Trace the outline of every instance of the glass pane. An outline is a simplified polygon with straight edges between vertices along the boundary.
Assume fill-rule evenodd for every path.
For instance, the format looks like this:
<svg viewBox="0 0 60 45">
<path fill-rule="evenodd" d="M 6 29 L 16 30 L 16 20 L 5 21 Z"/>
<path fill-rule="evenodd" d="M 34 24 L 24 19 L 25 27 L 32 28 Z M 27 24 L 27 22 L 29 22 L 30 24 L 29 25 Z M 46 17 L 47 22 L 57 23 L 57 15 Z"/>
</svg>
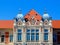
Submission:
<svg viewBox="0 0 60 45">
<path fill-rule="evenodd" d="M 32 33 L 31 36 L 31 41 L 34 41 L 35 37 L 34 38 L 34 33 Z"/>
<path fill-rule="evenodd" d="M 13 42 L 13 35 L 10 35 L 10 42 Z"/>
<path fill-rule="evenodd" d="M 29 28 L 28 30 L 27 28 L 27 32 L 30 32 Z"/>
<path fill-rule="evenodd" d="M 27 33 L 26 38 L 27 36 L 26 40 L 29 41 L 30 41 L 30 33 Z"/>
<path fill-rule="evenodd" d="M 1 42 L 4 42 L 4 35 L 2 35 L 1 38 Z"/>
<path fill-rule="evenodd" d="M 39 41 L 39 33 L 36 33 L 36 41 Z"/>
<path fill-rule="evenodd" d="M 48 41 L 48 33 L 44 33 L 44 41 Z"/>
<path fill-rule="evenodd" d="M 53 37 L 53 42 L 57 42 L 57 36 L 54 32 Z"/>
<path fill-rule="evenodd" d="M 32 34 L 34 32 L 36 31 L 33 29 L 31 29 Z"/>
<path fill-rule="evenodd" d="M 36 32 L 39 32 L 39 29 L 36 29 Z"/>
<path fill-rule="evenodd" d="M 46 29 L 44 29 L 44 32 L 48 32 L 48 30 Z"/>
<path fill-rule="evenodd" d="M 20 29 L 18 29 L 18 32 L 22 32 L 22 30 Z"/>
<path fill-rule="evenodd" d="M 20 33 L 18 33 L 18 41 L 21 41 L 22 39 L 22 34 Z"/>
</svg>

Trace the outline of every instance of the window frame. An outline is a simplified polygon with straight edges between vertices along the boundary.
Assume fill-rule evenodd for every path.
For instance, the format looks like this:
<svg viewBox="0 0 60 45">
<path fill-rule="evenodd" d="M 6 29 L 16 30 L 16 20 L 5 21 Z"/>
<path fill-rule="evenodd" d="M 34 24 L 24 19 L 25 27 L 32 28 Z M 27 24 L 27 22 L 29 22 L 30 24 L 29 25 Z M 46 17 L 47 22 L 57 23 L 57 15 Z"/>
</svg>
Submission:
<svg viewBox="0 0 60 45">
<path fill-rule="evenodd" d="M 22 29 L 17 29 L 17 42 L 22 42 Z M 18 30 L 21 30 L 21 32 L 19 32 Z M 21 34 L 21 35 L 18 35 L 18 34 Z M 19 41 L 18 38 L 20 39 Z M 19 37 L 18 37 L 19 36 Z M 21 37 L 20 37 L 21 36 Z M 20 38 L 21 38 L 21 39 Z"/>
<path fill-rule="evenodd" d="M 44 29 L 44 42 L 48 42 L 48 29 Z M 47 35 L 46 36 L 46 34 L 47 34 Z M 46 40 L 46 38 L 47 38 L 47 39 Z"/>
<path fill-rule="evenodd" d="M 5 34 L 2 34 L 1 37 L 1 43 L 4 43 L 5 41 Z M 4 35 L 4 41 L 2 41 L 2 35 Z"/>
<path fill-rule="evenodd" d="M 13 34 L 10 34 L 9 37 L 9 41 L 12 42 L 13 42 Z M 10 40 L 11 38 L 12 35 L 12 41 Z"/>
<path fill-rule="evenodd" d="M 29 28 L 25 30 L 31 30 L 29 31 L 31 32 L 28 32 L 26 31 L 26 36 L 27 38 L 27 33 L 30 33 L 30 41 L 33 42 L 38 42 L 39 40 L 40 39 L 36 40 L 37 36 L 36 38 L 36 33 L 40 34 L 39 33 L 39 28 L 35 29 L 34 28 L 30 29 Z M 31 34 L 34 33 L 33 37 L 34 35 L 34 39 L 32 41 L 31 37 L 32 39 Z M 40 37 L 38 34 L 38 39 Z M 37 29 L 38 31 L 37 33 L 36 31 Z M 32 32 L 33 29 L 34 31 Z M 27 42 L 27 39 L 26 40 Z"/>
</svg>

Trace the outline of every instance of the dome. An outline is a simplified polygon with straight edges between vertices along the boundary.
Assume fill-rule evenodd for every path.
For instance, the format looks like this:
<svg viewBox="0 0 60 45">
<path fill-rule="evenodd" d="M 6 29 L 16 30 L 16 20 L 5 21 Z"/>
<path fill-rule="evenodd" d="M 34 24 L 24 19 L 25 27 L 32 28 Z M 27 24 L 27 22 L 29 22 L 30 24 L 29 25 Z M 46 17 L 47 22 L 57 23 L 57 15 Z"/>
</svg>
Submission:
<svg viewBox="0 0 60 45">
<path fill-rule="evenodd" d="M 23 18 L 23 14 L 19 14 L 18 13 L 17 18 Z"/>
<path fill-rule="evenodd" d="M 49 17 L 49 15 L 47 13 L 43 15 L 43 19 L 48 19 Z"/>
</svg>

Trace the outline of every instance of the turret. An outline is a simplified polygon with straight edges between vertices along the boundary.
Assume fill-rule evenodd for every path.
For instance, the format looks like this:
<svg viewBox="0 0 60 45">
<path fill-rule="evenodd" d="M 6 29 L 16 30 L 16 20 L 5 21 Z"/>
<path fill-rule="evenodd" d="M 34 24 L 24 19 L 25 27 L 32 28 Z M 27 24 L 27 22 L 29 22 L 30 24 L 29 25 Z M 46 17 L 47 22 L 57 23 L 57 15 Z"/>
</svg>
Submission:
<svg viewBox="0 0 60 45">
<path fill-rule="evenodd" d="M 20 9 L 18 14 L 17 15 L 14 19 L 14 25 L 18 25 L 17 24 L 19 25 L 22 24 L 23 20 L 24 20 L 22 12 L 22 10 Z"/>
<path fill-rule="evenodd" d="M 51 27 L 52 23 L 51 25 L 52 19 L 49 15 L 45 9 L 42 19 L 42 20 L 44 23 L 44 25 L 50 25 Z"/>
</svg>

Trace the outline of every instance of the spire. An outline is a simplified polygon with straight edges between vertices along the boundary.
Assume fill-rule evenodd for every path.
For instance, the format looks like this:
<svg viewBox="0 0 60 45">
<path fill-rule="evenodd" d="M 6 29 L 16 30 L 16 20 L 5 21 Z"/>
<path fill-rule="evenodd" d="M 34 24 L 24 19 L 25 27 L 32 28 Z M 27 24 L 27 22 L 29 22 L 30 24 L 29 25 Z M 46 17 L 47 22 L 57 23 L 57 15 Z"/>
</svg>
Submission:
<svg viewBox="0 0 60 45">
<path fill-rule="evenodd" d="M 19 8 L 19 14 L 22 14 L 22 10 L 23 9 Z"/>
<path fill-rule="evenodd" d="M 17 18 L 23 18 L 22 10 L 20 9 L 19 8 L 19 13 L 17 14 Z"/>
<path fill-rule="evenodd" d="M 48 13 L 47 12 L 46 7 L 44 10 L 44 14 Z"/>
<path fill-rule="evenodd" d="M 47 12 L 46 8 L 45 8 L 43 16 L 43 19 L 48 19 L 49 18 L 49 14 Z"/>
</svg>

